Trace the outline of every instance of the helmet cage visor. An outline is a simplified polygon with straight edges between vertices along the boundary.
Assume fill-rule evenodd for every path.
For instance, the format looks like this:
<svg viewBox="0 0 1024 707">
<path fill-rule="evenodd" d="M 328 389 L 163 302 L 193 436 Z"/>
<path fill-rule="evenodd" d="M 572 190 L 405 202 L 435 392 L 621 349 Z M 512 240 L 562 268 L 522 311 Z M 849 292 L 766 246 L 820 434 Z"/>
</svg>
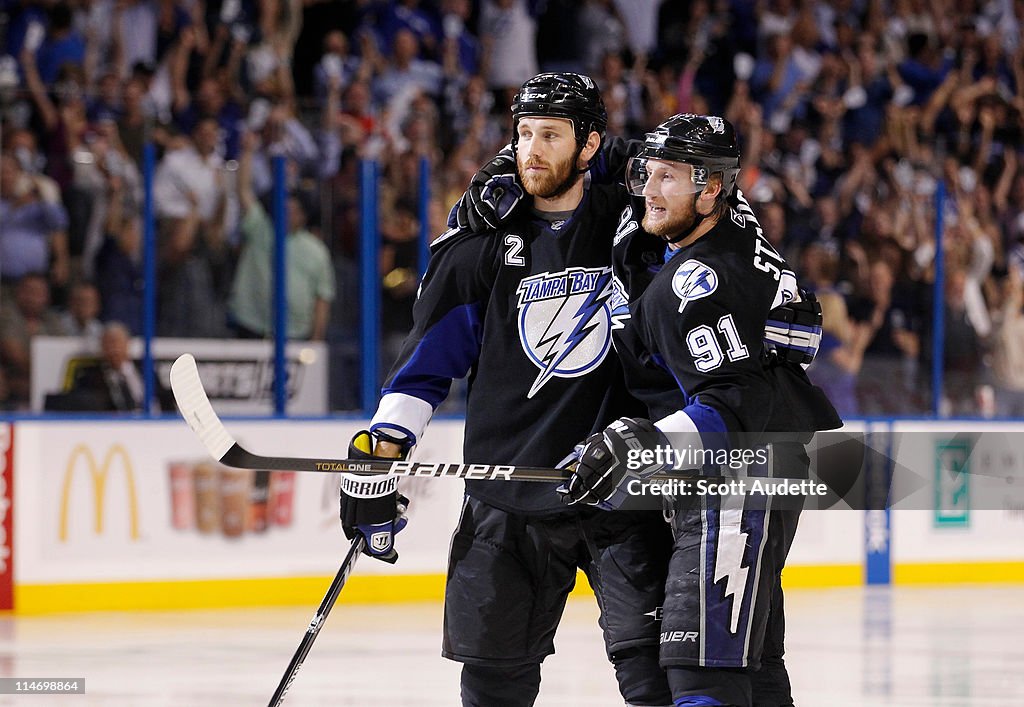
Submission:
<svg viewBox="0 0 1024 707">
<path fill-rule="evenodd" d="M 659 195 L 665 198 L 688 195 L 702 191 L 707 184 L 710 173 L 707 167 L 701 164 L 637 156 L 627 160 L 625 179 L 628 192 L 633 196 Z"/>
</svg>

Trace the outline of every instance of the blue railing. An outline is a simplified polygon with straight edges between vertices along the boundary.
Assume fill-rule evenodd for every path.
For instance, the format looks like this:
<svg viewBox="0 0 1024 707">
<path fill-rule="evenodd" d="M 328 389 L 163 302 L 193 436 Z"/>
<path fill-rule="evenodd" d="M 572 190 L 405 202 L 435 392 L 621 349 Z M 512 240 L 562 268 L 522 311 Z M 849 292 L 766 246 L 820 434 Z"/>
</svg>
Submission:
<svg viewBox="0 0 1024 707">
<path fill-rule="evenodd" d="M 372 161 L 363 161 L 360 166 L 361 210 L 360 249 L 361 296 L 360 300 L 361 344 L 361 403 L 364 411 L 372 411 L 379 396 L 379 368 L 378 345 L 379 340 L 381 293 L 378 261 L 380 249 L 380 235 L 377 223 L 378 211 L 377 186 L 378 172 L 376 163 Z"/>
<path fill-rule="evenodd" d="M 144 260 L 143 271 L 144 275 L 143 290 L 143 323 L 144 353 L 143 368 L 144 388 L 143 409 L 147 415 L 152 414 L 156 376 L 152 345 L 156 332 L 156 299 L 158 283 L 156 273 L 157 251 L 155 209 L 153 194 L 153 177 L 155 170 L 155 146 L 147 141 L 143 149 L 143 179 L 144 191 L 143 214 L 143 256 Z"/>
</svg>

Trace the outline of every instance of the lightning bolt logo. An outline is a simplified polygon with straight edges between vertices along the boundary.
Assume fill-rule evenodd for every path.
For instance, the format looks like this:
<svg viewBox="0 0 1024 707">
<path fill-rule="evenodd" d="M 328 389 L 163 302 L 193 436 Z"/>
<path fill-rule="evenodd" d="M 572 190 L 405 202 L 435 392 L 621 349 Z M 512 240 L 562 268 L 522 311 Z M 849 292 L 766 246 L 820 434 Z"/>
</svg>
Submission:
<svg viewBox="0 0 1024 707">
<path fill-rule="evenodd" d="M 545 274 L 524 280 L 520 287 L 520 338 L 528 355 L 540 370 L 526 397 L 531 398 L 554 376 L 575 377 L 593 370 L 604 358 L 610 343 L 610 316 L 608 304 L 613 292 L 610 270 L 606 268 L 590 270 L 575 268 L 555 275 Z"/>
<path fill-rule="evenodd" d="M 730 632 L 736 635 L 744 596 L 749 569 L 742 565 L 746 547 L 748 534 L 742 530 L 741 521 L 744 497 L 741 493 L 722 496 L 722 504 L 719 514 L 719 529 L 715 563 L 714 584 L 724 580 L 726 584 L 724 594 L 726 598 L 731 598 Z"/>
<path fill-rule="evenodd" d="M 709 275 L 707 271 L 698 271 L 695 275 L 690 278 L 688 282 L 688 287 L 679 307 L 679 312 L 681 312 L 689 301 L 703 295 L 701 293 L 706 292 L 712 289 L 711 287 Z M 697 297 L 692 296 L 696 293 Z"/>
<path fill-rule="evenodd" d="M 718 282 L 717 273 L 710 267 L 693 258 L 682 263 L 673 275 L 672 284 L 673 291 L 681 300 L 678 311 L 681 312 L 689 302 L 709 296 L 717 290 Z"/>
<path fill-rule="evenodd" d="M 552 320 L 544 335 L 537 345 L 538 350 L 548 347 L 541 360 L 543 367 L 534 382 L 527 397 L 531 399 L 550 378 L 560 365 L 587 336 L 601 324 L 596 315 L 612 295 L 609 287 L 610 275 L 606 273 L 599 279 L 598 285 L 586 298 L 566 324 L 560 313 L 568 310 L 565 306 L 569 300 L 564 300 L 559 308 L 559 315 Z"/>
</svg>

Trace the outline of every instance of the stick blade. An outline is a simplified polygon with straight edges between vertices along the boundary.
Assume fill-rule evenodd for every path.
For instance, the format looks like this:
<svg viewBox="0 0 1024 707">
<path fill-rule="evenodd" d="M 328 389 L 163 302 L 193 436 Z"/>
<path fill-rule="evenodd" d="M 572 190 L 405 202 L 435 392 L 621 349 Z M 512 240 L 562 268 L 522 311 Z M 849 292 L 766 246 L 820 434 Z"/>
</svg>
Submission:
<svg viewBox="0 0 1024 707">
<path fill-rule="evenodd" d="M 200 439 L 211 455 L 218 460 L 222 459 L 235 442 L 213 409 L 201 381 L 195 359 L 192 354 L 186 353 L 178 357 L 172 365 L 170 372 L 171 387 L 180 412 L 189 426 Z"/>
</svg>

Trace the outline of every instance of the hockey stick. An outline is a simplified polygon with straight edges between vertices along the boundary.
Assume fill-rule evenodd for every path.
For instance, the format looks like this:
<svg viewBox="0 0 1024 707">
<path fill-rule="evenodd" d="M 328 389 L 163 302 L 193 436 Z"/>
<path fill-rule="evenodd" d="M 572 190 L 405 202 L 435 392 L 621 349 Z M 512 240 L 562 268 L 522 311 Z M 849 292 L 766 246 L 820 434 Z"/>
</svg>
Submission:
<svg viewBox="0 0 1024 707">
<path fill-rule="evenodd" d="M 278 707 L 283 703 L 285 695 L 305 659 L 354 566 L 355 561 L 362 550 L 364 541 L 362 535 L 356 535 L 334 579 L 309 625 L 278 686 L 270 700 L 268 707 Z"/>
<path fill-rule="evenodd" d="M 403 476 L 433 477 L 517 481 L 562 482 L 570 478 L 570 471 L 563 469 L 506 465 L 360 460 L 261 456 L 246 450 L 232 437 L 213 409 L 200 379 L 195 359 L 191 354 L 181 354 L 172 366 L 170 373 L 171 386 L 181 414 L 212 456 L 227 466 L 244 469 L 325 472 L 342 472 L 362 474 L 393 474 Z M 667 471 L 656 474 L 652 479 L 694 479 L 694 472 Z"/>
</svg>

